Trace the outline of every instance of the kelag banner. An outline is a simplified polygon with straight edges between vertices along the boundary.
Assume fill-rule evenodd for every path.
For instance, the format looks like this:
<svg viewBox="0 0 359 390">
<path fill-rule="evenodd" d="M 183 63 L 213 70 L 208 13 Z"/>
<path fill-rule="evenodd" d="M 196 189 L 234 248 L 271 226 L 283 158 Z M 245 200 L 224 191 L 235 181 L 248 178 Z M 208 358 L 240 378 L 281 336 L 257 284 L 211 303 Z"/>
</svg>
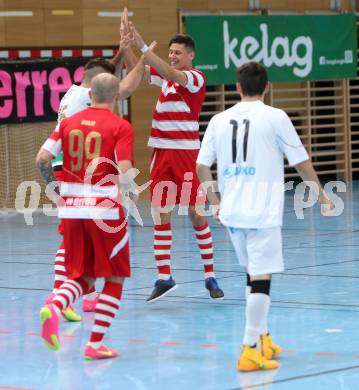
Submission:
<svg viewBox="0 0 359 390">
<path fill-rule="evenodd" d="M 89 60 L 85 58 L 75 58 L 77 59 L 55 60 L 23 61 L 8 63 L 0 63 L 0 124 L 56 120 L 59 103 L 62 97 L 72 84 L 81 82 L 83 71 L 83 65 Z"/>
<path fill-rule="evenodd" d="M 356 76 L 357 66 L 357 60 L 356 19 L 354 14 L 346 14 L 331 16 L 294 16 L 290 15 L 272 16 L 190 16 L 186 17 L 187 32 L 196 40 L 196 57 L 193 65 L 207 75 L 207 84 L 234 84 L 236 79 L 235 70 L 241 65 L 249 61 L 256 61 L 261 63 L 268 69 L 270 81 L 277 81 L 336 79 Z"/>
</svg>

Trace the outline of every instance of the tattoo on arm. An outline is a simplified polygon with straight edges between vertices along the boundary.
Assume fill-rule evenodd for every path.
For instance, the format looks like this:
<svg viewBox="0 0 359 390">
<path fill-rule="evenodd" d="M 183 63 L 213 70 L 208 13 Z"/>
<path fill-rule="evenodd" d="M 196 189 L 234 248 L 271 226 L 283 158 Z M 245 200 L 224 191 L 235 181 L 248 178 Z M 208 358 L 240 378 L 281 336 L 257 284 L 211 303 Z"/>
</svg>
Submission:
<svg viewBox="0 0 359 390">
<path fill-rule="evenodd" d="M 41 161 L 39 164 L 39 169 L 41 174 L 45 181 L 47 185 L 52 182 L 57 182 L 57 180 L 54 174 L 53 169 L 51 165 L 51 161 Z M 58 196 L 60 193 L 59 189 L 59 185 L 57 184 L 54 189 L 54 190 Z"/>
</svg>

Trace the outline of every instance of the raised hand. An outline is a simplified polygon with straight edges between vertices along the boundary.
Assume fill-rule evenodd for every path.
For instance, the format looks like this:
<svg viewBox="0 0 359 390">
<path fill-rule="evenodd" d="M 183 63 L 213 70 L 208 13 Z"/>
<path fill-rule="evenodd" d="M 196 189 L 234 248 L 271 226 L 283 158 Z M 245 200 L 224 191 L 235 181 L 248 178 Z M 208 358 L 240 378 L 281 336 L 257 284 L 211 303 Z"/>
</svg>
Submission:
<svg viewBox="0 0 359 390">
<path fill-rule="evenodd" d="M 153 51 L 155 49 L 157 45 L 157 41 L 152 41 L 150 45 L 149 46 L 149 50 Z"/>
<path fill-rule="evenodd" d="M 145 43 L 143 39 L 139 33 L 137 31 L 133 23 L 131 22 L 129 22 L 129 24 L 130 32 L 133 37 L 133 41 L 134 45 L 138 47 L 140 50 L 144 45 L 145 47 Z"/>
<path fill-rule="evenodd" d="M 131 33 L 130 30 L 128 19 L 128 11 L 126 7 L 125 7 L 123 11 L 121 16 L 120 31 L 120 46 L 121 50 L 126 50 L 130 48 L 133 43 L 133 38 Z"/>
<path fill-rule="evenodd" d="M 121 16 L 120 31 L 120 35 L 121 37 L 127 35 L 129 32 L 128 15 L 128 11 L 126 7 L 125 7 L 123 11 Z"/>
<path fill-rule="evenodd" d="M 133 43 L 133 39 L 131 34 L 129 33 L 121 36 L 120 45 L 121 49 L 123 49 L 125 50 L 130 48 Z"/>
</svg>

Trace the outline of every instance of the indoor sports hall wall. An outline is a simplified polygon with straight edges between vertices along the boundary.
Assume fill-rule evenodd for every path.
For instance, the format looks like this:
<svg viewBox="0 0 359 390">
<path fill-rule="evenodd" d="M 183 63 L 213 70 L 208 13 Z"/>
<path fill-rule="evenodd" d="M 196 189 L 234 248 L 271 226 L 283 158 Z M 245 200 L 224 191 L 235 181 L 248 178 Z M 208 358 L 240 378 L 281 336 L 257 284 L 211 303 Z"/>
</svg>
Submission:
<svg viewBox="0 0 359 390">
<path fill-rule="evenodd" d="M 6 48 L 18 48 L 113 47 L 118 44 L 119 13 L 126 5 L 134 22 L 148 43 L 155 39 L 159 42 L 156 52 L 164 58 L 167 57 L 168 41 L 173 34 L 184 29 L 185 15 L 193 13 L 258 13 L 258 10 L 249 10 L 250 5 L 257 5 L 272 12 L 329 12 L 330 7 L 337 7 L 344 11 L 352 11 L 352 1 L 310 0 L 253 0 L 121 0 L 0 0 L 0 23 L 0 50 Z M 356 80 L 340 80 L 329 83 L 310 82 L 275 84 L 269 97 L 269 102 L 288 110 L 312 156 L 317 169 L 324 175 L 332 174 L 350 181 L 359 169 L 359 125 L 356 131 L 357 104 L 359 107 L 359 87 Z M 22 124 L 4 124 L 0 124 L 0 208 L 14 208 L 17 185 L 26 180 L 40 180 L 34 165 L 34 159 L 37 151 L 46 137 L 51 132 L 54 122 L 42 122 Z M 135 156 L 136 166 L 142 171 L 137 183 L 142 184 L 148 180 L 151 150 L 146 147 L 151 120 L 151 116 L 159 90 L 143 83 L 130 100 L 130 117 L 136 131 Z M 208 92 L 201 119 L 201 127 L 203 130 L 211 115 L 234 103 L 237 98 L 232 87 L 222 85 L 214 88 Z M 312 110 L 312 104 L 324 97 L 326 93 L 330 96 L 328 112 Z M 329 134 L 323 137 L 316 131 L 322 127 L 329 127 Z M 11 16 L 13 11 L 24 11 L 23 16 Z"/>
</svg>

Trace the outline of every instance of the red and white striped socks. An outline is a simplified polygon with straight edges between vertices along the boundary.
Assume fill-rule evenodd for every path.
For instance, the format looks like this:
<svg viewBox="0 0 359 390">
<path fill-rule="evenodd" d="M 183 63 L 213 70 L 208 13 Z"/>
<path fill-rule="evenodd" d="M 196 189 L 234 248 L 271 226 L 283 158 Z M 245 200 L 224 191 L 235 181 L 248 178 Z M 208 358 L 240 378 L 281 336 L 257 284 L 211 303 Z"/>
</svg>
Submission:
<svg viewBox="0 0 359 390">
<path fill-rule="evenodd" d="M 100 295 L 99 300 L 96 305 L 95 312 L 94 323 L 90 339 L 89 345 L 96 349 L 100 347 L 102 343 L 104 337 L 108 329 L 111 325 L 113 320 L 119 309 L 121 297 L 122 297 L 122 284 L 110 282 L 106 282 L 102 291 Z"/>
<path fill-rule="evenodd" d="M 54 266 L 54 282 L 53 289 L 55 293 L 61 286 L 67 278 L 67 276 L 65 264 L 65 250 L 64 241 L 63 239 L 56 254 Z"/>
<path fill-rule="evenodd" d="M 155 225 L 154 228 L 154 252 L 156 264 L 158 271 L 158 279 L 167 280 L 171 277 L 171 254 L 170 254 L 172 243 L 172 236 L 171 225 L 169 224 Z M 212 235 L 207 221 L 203 226 L 198 226 L 194 227 L 196 234 L 196 239 L 204 266 L 205 278 L 215 277 L 213 261 L 213 248 Z"/>
<path fill-rule="evenodd" d="M 171 257 L 172 235 L 171 226 L 169 222 L 168 224 L 156 225 L 154 227 L 154 253 L 156 264 L 158 271 L 158 278 L 164 280 L 168 280 L 171 275 L 171 269 L 170 265 Z"/>
<path fill-rule="evenodd" d="M 54 279 L 53 292 L 57 293 L 57 292 L 61 287 L 63 283 L 67 280 L 67 273 L 65 263 L 65 251 L 64 240 L 62 240 L 58 250 L 55 258 L 54 271 Z M 97 297 L 97 294 L 94 286 L 87 291 L 86 297 L 88 299 L 93 299 Z"/>
<path fill-rule="evenodd" d="M 213 248 L 212 235 L 207 221 L 203 226 L 195 226 L 194 228 L 195 230 L 197 243 L 200 251 L 201 256 L 204 266 L 205 279 L 211 277 L 215 277 L 214 271 L 213 258 L 214 258 L 213 253 Z"/>
<path fill-rule="evenodd" d="M 79 279 L 73 280 L 68 279 L 61 287 L 57 292 L 55 296 L 52 300 L 51 304 L 53 304 L 58 315 L 69 306 L 71 306 L 79 297 L 81 295 L 88 290 L 88 286 L 86 281 L 81 278 L 77 278 Z"/>
</svg>

